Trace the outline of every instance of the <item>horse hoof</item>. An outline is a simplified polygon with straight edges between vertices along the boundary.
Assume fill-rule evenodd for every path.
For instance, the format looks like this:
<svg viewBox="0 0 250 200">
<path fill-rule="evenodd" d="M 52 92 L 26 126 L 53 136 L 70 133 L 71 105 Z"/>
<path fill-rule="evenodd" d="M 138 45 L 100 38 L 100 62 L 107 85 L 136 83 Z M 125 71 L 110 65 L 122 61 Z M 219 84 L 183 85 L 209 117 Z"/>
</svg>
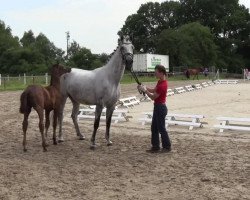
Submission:
<svg viewBox="0 0 250 200">
<path fill-rule="evenodd" d="M 27 152 L 27 149 L 23 149 L 24 152 Z"/>
<path fill-rule="evenodd" d="M 91 150 L 95 150 L 96 148 L 96 146 L 95 145 L 91 145 L 90 148 Z"/>
<path fill-rule="evenodd" d="M 85 137 L 79 137 L 79 140 L 85 140 Z"/>
<path fill-rule="evenodd" d="M 47 152 L 47 149 L 45 148 L 44 147 L 43 152 Z"/>
<path fill-rule="evenodd" d="M 105 141 L 107 141 L 107 146 L 112 146 L 113 142 L 112 144 L 112 140 L 111 142 L 109 139 Z"/>
<path fill-rule="evenodd" d="M 59 138 L 58 143 L 60 143 L 64 142 L 64 140 L 60 139 Z"/>
<path fill-rule="evenodd" d="M 114 144 L 110 141 L 111 142 L 107 143 L 107 146 L 112 146 Z"/>
<path fill-rule="evenodd" d="M 53 145 L 57 145 L 57 141 L 53 141 Z"/>
</svg>

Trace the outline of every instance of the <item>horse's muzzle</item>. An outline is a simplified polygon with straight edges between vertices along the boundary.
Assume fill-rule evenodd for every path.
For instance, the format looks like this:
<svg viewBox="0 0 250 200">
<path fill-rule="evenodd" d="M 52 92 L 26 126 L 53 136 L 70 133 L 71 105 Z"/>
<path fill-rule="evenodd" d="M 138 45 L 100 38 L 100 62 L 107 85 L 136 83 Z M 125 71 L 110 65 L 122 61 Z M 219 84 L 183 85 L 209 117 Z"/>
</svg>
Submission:
<svg viewBox="0 0 250 200">
<path fill-rule="evenodd" d="M 132 68 L 133 62 L 133 55 L 132 54 L 128 54 L 126 55 L 125 56 L 125 62 L 126 68 L 130 70 Z"/>
</svg>

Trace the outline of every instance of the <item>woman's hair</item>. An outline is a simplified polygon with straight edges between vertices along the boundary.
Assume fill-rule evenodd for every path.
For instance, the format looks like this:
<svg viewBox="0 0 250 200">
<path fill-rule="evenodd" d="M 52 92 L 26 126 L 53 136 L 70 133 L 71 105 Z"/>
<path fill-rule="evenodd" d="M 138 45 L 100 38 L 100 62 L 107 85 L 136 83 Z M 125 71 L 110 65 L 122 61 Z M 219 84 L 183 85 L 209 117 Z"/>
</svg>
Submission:
<svg viewBox="0 0 250 200">
<path fill-rule="evenodd" d="M 165 75 L 167 75 L 165 67 L 162 65 L 156 65 L 155 68 L 155 70 L 157 70 Z"/>
</svg>

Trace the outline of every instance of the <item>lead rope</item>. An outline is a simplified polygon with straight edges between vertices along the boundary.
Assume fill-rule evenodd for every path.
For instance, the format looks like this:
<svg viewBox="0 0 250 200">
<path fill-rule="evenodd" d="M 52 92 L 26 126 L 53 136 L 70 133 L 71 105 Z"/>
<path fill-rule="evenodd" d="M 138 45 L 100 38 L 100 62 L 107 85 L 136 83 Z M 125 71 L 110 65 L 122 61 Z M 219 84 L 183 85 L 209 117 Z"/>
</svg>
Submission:
<svg viewBox="0 0 250 200">
<path fill-rule="evenodd" d="M 139 86 L 140 84 L 141 86 L 141 83 L 138 79 L 134 71 L 133 72 L 133 68 L 132 67 L 130 71 L 133 77 Z M 143 92 L 138 90 L 141 95 L 142 93 L 145 97 L 145 92 Z"/>
</svg>

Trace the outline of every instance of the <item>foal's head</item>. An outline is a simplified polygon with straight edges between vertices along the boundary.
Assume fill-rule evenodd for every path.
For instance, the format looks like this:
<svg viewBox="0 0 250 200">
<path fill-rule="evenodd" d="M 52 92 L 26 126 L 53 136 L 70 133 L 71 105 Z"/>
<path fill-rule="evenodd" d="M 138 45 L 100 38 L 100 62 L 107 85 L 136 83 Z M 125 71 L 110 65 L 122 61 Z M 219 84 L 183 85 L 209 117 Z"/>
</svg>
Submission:
<svg viewBox="0 0 250 200">
<path fill-rule="evenodd" d="M 62 75 L 71 71 L 71 69 L 69 68 L 65 68 L 62 66 L 58 64 L 56 64 L 52 66 L 51 71 L 51 75 L 52 77 L 56 77 L 58 78 Z"/>
<path fill-rule="evenodd" d="M 123 58 L 123 61 L 126 66 L 126 68 L 130 70 L 132 66 L 133 62 L 133 53 L 134 47 L 131 41 L 129 36 L 125 35 L 121 35 L 119 41 L 120 50 Z"/>
<path fill-rule="evenodd" d="M 58 64 L 54 64 L 56 65 L 53 65 L 51 69 L 50 68 L 51 80 L 50 85 L 52 85 L 56 87 L 59 87 L 60 83 L 60 79 L 61 75 L 62 75 L 71 71 L 71 69 L 69 68 L 65 68 L 62 66 Z"/>
</svg>

